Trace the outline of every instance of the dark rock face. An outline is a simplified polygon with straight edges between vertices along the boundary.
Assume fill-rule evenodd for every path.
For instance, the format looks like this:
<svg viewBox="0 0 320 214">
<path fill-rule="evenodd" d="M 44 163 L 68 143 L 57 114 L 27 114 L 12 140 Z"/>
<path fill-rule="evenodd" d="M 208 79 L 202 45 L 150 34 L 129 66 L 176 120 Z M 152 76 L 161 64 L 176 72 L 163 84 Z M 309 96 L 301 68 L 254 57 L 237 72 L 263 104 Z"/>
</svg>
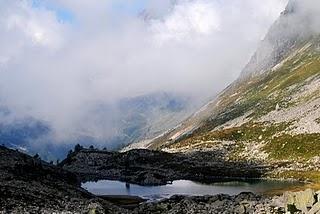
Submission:
<svg viewBox="0 0 320 214">
<path fill-rule="evenodd" d="M 231 162 L 227 162 L 222 159 L 217 152 L 198 152 L 187 154 L 178 153 L 174 154 L 156 151 L 144 150 L 133 150 L 123 153 L 83 149 L 83 150 L 70 154 L 60 165 L 65 169 L 78 175 L 82 182 L 92 180 L 107 179 L 124 181 L 144 185 L 161 185 L 176 180 L 184 179 L 204 182 L 224 178 L 230 178 L 232 181 L 240 178 L 260 178 L 270 167 L 252 163 Z"/>
</svg>

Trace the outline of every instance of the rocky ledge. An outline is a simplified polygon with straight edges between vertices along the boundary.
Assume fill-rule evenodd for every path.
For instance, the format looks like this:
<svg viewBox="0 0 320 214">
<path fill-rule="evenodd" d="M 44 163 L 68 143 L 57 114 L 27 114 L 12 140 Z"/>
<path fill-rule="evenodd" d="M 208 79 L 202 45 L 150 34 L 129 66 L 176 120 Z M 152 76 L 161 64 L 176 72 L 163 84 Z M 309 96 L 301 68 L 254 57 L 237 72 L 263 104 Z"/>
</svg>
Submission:
<svg viewBox="0 0 320 214">
<path fill-rule="evenodd" d="M 160 185 L 168 183 L 172 181 L 181 179 L 205 182 L 224 179 L 236 180 L 242 178 L 260 178 L 274 167 L 270 166 L 251 162 L 235 162 L 223 160 L 217 151 L 213 152 L 197 152 L 184 154 L 180 153 L 173 154 L 159 151 L 143 150 L 132 150 L 124 153 L 103 151 L 92 149 L 85 149 L 81 148 L 71 152 L 65 160 L 60 163 L 61 168 L 74 173 L 80 178 L 83 183 L 85 181 L 107 179 L 114 180 L 119 180 L 142 185 Z"/>
</svg>

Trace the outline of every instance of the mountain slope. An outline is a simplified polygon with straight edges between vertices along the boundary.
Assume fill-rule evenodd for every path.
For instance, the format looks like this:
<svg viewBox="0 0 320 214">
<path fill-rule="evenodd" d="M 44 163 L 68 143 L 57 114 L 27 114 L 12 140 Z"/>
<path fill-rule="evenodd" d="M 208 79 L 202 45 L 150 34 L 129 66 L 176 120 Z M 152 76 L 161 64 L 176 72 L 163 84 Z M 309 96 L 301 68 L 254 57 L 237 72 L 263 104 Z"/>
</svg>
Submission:
<svg viewBox="0 0 320 214">
<path fill-rule="evenodd" d="M 221 158 L 251 161 L 264 161 L 270 163 L 286 163 L 276 172 L 272 172 L 272 176 L 286 177 L 291 176 L 302 178 L 306 177 L 320 180 L 320 174 L 316 172 L 320 166 L 320 110 L 320 40 L 318 34 L 312 30 L 314 23 L 309 11 L 300 7 L 302 0 L 290 1 L 288 6 L 276 23 L 272 27 L 255 54 L 242 73 L 238 80 L 225 89 L 216 99 L 209 103 L 191 117 L 182 123 L 178 127 L 163 134 L 147 145 L 148 148 L 176 152 L 187 152 L 197 150 L 214 150 L 226 148 L 229 154 Z M 302 3 L 312 2 L 308 0 Z"/>
<path fill-rule="evenodd" d="M 281 61 L 283 60 L 291 54 L 293 50 L 297 49 L 301 44 L 301 42 L 305 41 L 314 32 L 314 28 L 315 24 L 313 24 L 315 15 L 302 3 L 312 4 L 314 2 L 311 0 L 306 0 L 304 3 L 300 0 L 291 0 L 284 11 L 276 22 L 272 25 L 264 39 L 259 45 L 257 50 L 249 62 L 245 67 L 242 72 L 240 78 L 246 77 L 250 75 L 258 75 L 264 72 L 269 70 Z"/>
</svg>

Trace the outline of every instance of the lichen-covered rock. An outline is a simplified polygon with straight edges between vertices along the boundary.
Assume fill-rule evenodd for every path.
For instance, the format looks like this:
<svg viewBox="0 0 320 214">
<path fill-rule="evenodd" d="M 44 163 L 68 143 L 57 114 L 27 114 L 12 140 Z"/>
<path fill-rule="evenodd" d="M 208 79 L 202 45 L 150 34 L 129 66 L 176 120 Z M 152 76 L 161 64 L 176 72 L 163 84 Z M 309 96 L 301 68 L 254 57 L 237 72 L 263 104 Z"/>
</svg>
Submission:
<svg viewBox="0 0 320 214">
<path fill-rule="evenodd" d="M 312 207 L 308 212 L 308 214 L 315 214 L 320 212 L 320 202 L 317 202 L 317 203 L 312 206 Z"/>
<path fill-rule="evenodd" d="M 90 203 L 88 207 L 88 214 L 104 214 L 105 212 L 105 211 L 101 205 L 102 204 L 96 203 Z"/>
<path fill-rule="evenodd" d="M 307 190 L 300 192 L 295 193 L 295 204 L 298 209 L 303 211 L 307 211 L 308 208 L 312 207 L 315 202 L 314 195 L 314 191 L 310 189 L 307 189 Z"/>
<path fill-rule="evenodd" d="M 320 211 L 320 203 L 318 199 L 318 194 L 313 191 L 314 190 L 308 189 L 307 190 L 298 192 L 288 192 L 284 194 L 286 209 L 287 212 L 292 213 L 296 213 L 301 212 L 303 213 L 314 214 Z"/>
</svg>

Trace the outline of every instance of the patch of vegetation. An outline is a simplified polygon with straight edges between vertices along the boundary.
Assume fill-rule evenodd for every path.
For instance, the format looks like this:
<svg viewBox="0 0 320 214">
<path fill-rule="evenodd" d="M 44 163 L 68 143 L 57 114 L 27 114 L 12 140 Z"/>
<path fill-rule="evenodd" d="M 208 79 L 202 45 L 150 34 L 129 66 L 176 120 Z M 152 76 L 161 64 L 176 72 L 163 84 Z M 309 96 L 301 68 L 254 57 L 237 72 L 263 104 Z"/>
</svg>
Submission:
<svg viewBox="0 0 320 214">
<path fill-rule="evenodd" d="M 282 178 L 291 178 L 296 180 L 305 181 L 309 181 L 315 184 L 320 184 L 320 171 L 314 171 L 316 170 L 308 171 L 303 171 L 291 170 L 289 171 L 285 171 L 280 173 L 277 177 Z M 317 187 L 320 189 L 320 186 Z"/>
<path fill-rule="evenodd" d="M 211 119 L 209 119 L 204 127 L 206 129 L 209 131 L 216 127 L 234 119 L 239 117 L 243 115 L 250 110 L 253 105 L 253 103 L 243 102 L 242 103 L 238 103 L 233 106 L 229 107 L 226 108 L 222 113 Z"/>
<path fill-rule="evenodd" d="M 203 134 L 195 136 L 189 138 L 171 145 L 170 148 L 178 148 L 182 147 L 191 146 L 198 144 L 202 142 L 202 144 L 207 144 L 206 147 L 215 145 L 217 141 L 233 141 L 239 144 L 243 142 L 255 142 L 270 141 L 274 135 L 287 129 L 292 124 L 288 123 L 280 123 L 276 124 L 266 123 L 254 123 L 250 122 L 238 127 L 234 127 L 215 131 L 211 132 L 207 132 Z"/>
<path fill-rule="evenodd" d="M 287 129 L 290 125 L 290 123 L 281 123 L 277 124 L 263 123 L 251 123 L 251 122 L 243 125 L 239 127 L 235 127 L 227 129 L 225 129 L 213 132 L 209 134 L 210 138 L 218 139 L 220 140 L 235 141 L 256 142 L 265 141 L 269 140 L 276 134 Z"/>
<path fill-rule="evenodd" d="M 269 153 L 269 157 L 274 159 L 281 160 L 307 160 L 313 157 L 320 155 L 320 134 L 316 133 L 317 134 L 302 134 L 291 136 L 293 135 L 286 134 L 273 138 L 264 148 L 265 151 Z"/>
<path fill-rule="evenodd" d="M 320 124 L 320 118 L 316 118 L 318 119 L 315 119 L 315 122 L 319 124 Z"/>
<path fill-rule="evenodd" d="M 300 87 L 302 87 L 307 79 L 319 73 L 320 61 L 318 55 L 314 53 L 312 54 L 308 51 L 296 56 L 292 59 L 285 63 L 282 67 L 275 71 L 269 72 L 267 73 L 266 77 L 257 82 L 252 89 L 247 92 L 246 96 L 247 102 L 253 102 L 259 100 L 258 104 L 254 110 L 254 117 L 258 118 L 268 113 L 273 110 L 275 110 L 275 106 L 277 105 L 281 108 L 287 108 L 293 104 L 290 100 L 290 96 L 299 90 Z"/>
<path fill-rule="evenodd" d="M 230 152 L 229 156 L 230 160 L 236 161 L 241 159 L 241 153 L 243 153 L 245 149 L 245 147 L 244 143 L 240 142 L 238 142 L 234 148 Z"/>
<path fill-rule="evenodd" d="M 317 90 L 312 93 L 302 97 L 300 97 L 299 102 L 300 103 L 308 103 L 310 101 L 320 98 L 320 89 Z"/>
</svg>

